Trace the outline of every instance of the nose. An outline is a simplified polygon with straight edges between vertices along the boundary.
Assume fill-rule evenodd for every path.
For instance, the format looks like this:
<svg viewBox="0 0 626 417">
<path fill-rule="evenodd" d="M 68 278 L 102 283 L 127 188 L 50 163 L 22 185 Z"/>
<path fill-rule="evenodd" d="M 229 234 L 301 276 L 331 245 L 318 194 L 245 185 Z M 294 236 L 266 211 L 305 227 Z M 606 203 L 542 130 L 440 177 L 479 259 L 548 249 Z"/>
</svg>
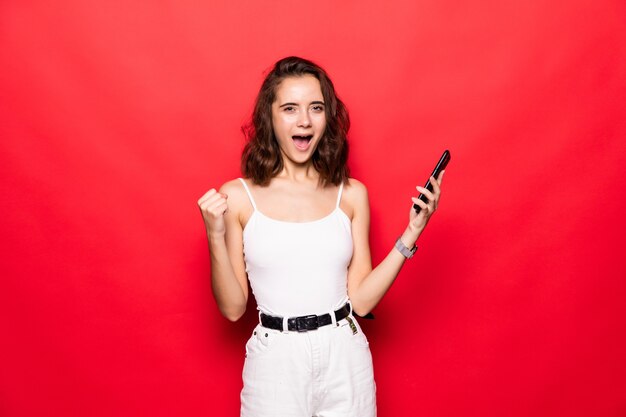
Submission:
<svg viewBox="0 0 626 417">
<path fill-rule="evenodd" d="M 309 127 L 311 126 L 311 122 L 308 111 L 303 111 L 299 113 L 299 114 L 297 122 L 298 127 Z"/>
</svg>

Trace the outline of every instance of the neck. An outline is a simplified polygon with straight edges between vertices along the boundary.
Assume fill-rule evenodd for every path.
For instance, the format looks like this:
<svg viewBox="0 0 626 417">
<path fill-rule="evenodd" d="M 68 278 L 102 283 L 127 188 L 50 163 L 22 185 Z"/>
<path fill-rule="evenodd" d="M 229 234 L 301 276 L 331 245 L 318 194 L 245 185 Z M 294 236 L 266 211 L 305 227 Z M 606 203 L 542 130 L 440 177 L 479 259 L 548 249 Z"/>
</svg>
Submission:
<svg viewBox="0 0 626 417">
<path fill-rule="evenodd" d="M 296 182 L 306 182 L 313 181 L 318 182 L 320 177 L 317 171 L 310 160 L 303 164 L 297 164 L 292 161 L 284 160 L 283 168 L 281 172 L 278 176 L 284 179 Z"/>
</svg>

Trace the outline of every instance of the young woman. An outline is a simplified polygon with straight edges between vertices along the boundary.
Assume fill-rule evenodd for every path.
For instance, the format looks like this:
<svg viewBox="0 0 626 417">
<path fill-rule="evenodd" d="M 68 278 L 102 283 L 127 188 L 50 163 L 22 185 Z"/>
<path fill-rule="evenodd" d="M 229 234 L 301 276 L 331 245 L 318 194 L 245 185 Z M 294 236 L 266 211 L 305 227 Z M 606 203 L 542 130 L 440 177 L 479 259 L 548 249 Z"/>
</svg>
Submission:
<svg viewBox="0 0 626 417">
<path fill-rule="evenodd" d="M 198 200 L 210 246 L 212 289 L 220 311 L 228 320 L 237 321 L 244 313 L 248 297 L 248 280 L 258 305 L 260 322 L 247 342 L 241 398 L 241 415 L 258 417 L 297 416 L 350 416 L 367 417 L 376 415 L 375 386 L 368 342 L 353 315 L 364 316 L 375 307 L 392 284 L 406 259 L 413 254 L 416 242 L 437 207 L 442 175 L 430 179 L 435 191 L 415 187 L 429 199 L 427 204 L 414 197 L 411 201 L 422 208 L 418 215 L 410 205 L 408 225 L 382 262 L 372 270 L 368 238 L 370 217 L 367 190 L 363 184 L 348 176 L 347 162 L 349 120 L 347 110 L 337 96 L 331 81 L 323 69 L 311 62 L 297 57 L 288 57 L 277 62 L 262 84 L 247 133 L 248 141 L 242 156 L 242 170 L 245 177 L 228 182 L 218 191 L 211 189 Z"/>
</svg>

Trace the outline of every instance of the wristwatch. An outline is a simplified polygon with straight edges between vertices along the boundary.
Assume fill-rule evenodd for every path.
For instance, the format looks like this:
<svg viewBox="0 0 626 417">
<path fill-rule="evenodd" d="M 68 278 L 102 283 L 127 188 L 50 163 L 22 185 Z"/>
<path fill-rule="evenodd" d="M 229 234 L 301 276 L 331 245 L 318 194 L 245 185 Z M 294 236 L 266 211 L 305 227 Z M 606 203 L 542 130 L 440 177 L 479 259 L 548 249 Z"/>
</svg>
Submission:
<svg viewBox="0 0 626 417">
<path fill-rule="evenodd" d="M 400 236 L 395 243 L 395 247 L 404 257 L 408 259 L 412 258 L 417 249 L 417 247 L 415 244 L 412 249 L 407 248 L 401 240 Z"/>
</svg>

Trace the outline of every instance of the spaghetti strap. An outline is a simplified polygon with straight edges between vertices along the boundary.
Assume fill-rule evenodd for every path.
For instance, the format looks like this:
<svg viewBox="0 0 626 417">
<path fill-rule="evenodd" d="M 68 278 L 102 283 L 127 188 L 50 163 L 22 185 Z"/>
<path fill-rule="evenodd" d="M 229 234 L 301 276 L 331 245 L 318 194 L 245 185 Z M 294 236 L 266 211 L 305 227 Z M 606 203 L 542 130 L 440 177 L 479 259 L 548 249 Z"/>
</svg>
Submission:
<svg viewBox="0 0 626 417">
<path fill-rule="evenodd" d="M 342 195 L 342 193 L 344 184 L 343 181 L 340 185 L 338 195 L 336 204 L 336 208 L 339 208 Z"/>
<path fill-rule="evenodd" d="M 243 185 L 248 196 L 254 211 L 257 211 L 257 208 L 255 202 L 249 189 L 244 179 L 242 178 L 238 178 L 241 182 Z"/>
</svg>

